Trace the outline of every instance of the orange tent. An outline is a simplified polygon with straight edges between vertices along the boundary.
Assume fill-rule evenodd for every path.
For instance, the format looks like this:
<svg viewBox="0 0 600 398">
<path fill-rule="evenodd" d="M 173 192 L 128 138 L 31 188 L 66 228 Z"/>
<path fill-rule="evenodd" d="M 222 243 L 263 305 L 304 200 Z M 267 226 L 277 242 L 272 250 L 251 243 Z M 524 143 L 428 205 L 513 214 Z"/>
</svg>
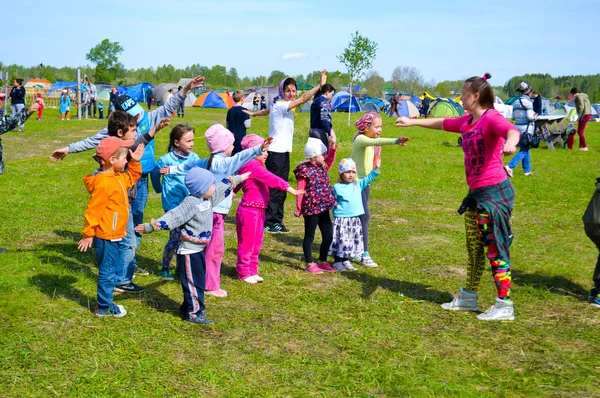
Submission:
<svg viewBox="0 0 600 398">
<path fill-rule="evenodd" d="M 231 98 L 227 94 L 223 93 L 218 93 L 211 91 L 212 92 L 207 92 L 200 95 L 193 104 L 194 107 L 211 108 L 219 108 L 228 109 L 233 106 L 233 102 Z"/>
</svg>

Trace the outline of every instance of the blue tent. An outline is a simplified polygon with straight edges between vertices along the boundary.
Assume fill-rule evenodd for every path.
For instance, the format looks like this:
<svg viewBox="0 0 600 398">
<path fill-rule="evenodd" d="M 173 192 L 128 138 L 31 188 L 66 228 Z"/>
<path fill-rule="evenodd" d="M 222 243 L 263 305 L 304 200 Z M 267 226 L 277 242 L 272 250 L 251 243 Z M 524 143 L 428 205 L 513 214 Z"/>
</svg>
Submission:
<svg viewBox="0 0 600 398">
<path fill-rule="evenodd" d="M 49 89 L 47 95 L 50 95 L 53 91 L 57 90 L 61 91 L 64 89 L 69 89 L 76 90 L 77 84 L 76 82 L 55 82 Z"/>
<path fill-rule="evenodd" d="M 350 108 L 350 112 L 360 112 L 360 107 L 357 100 L 355 96 L 351 96 L 348 92 L 344 91 L 338 91 L 333 97 L 330 101 L 331 105 L 331 111 L 339 111 L 348 112 Z M 350 106 L 350 97 L 352 98 L 352 102 Z"/>
<path fill-rule="evenodd" d="M 361 105 L 364 105 L 368 103 L 373 103 L 376 107 L 381 108 L 384 106 L 384 102 L 381 99 L 369 97 L 365 97 L 359 100 Z"/>
<path fill-rule="evenodd" d="M 125 93 L 125 94 L 132 98 L 138 102 L 146 102 L 146 93 L 149 88 L 154 90 L 154 86 L 149 83 L 145 82 L 134 86 L 129 87 Z"/>
</svg>

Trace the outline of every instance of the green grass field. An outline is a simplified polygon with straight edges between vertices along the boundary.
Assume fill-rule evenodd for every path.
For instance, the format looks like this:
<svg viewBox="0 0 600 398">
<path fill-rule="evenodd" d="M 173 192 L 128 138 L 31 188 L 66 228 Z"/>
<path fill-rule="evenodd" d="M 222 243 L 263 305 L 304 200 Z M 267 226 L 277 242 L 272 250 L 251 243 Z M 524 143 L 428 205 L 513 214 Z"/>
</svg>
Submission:
<svg viewBox="0 0 600 398">
<path fill-rule="evenodd" d="M 450 299 L 463 283 L 465 275 L 464 223 L 456 210 L 467 191 L 461 149 L 456 146 L 456 135 L 417 128 L 397 129 L 390 118 L 384 118 L 383 137 L 411 136 L 408 147 L 384 147 L 382 174 L 372 185 L 371 254 L 381 267 L 352 273 L 313 275 L 305 272 L 301 248 L 303 221 L 292 216 L 293 200 L 286 201 L 286 224 L 294 231 L 288 235 L 266 235 L 259 268 L 266 282 L 250 287 L 235 278 L 236 243 L 234 221 L 239 194 L 226 224 L 226 253 L 222 269 L 222 286 L 230 295 L 225 299 L 206 297 L 207 313 L 216 325 L 204 328 L 183 322 L 177 315 L 182 296 L 179 282 L 165 282 L 158 278 L 162 248 L 168 237 L 167 231 L 145 236 L 138 253 L 139 265 L 152 271 L 151 276 L 138 276 L 134 281 L 147 289 L 139 296 L 115 294 L 115 303 L 124 305 L 129 313 L 123 319 L 95 317 L 96 273 L 95 255 L 76 251 L 88 197 L 81 179 L 95 168 L 91 152 L 71 155 L 56 165 L 48 161 L 52 150 L 91 135 L 105 126 L 106 121 L 92 120 L 61 122 L 56 109 L 46 109 L 42 121 L 28 120 L 25 133 L 11 132 L 3 136 L 7 172 L 0 179 L 0 246 L 9 250 L 0 257 L 0 395 L 8 397 L 49 396 L 213 396 L 217 397 L 246 396 L 334 397 L 341 396 L 600 396 L 600 311 L 586 304 L 597 251 L 584 234 L 581 216 L 595 188 L 600 147 L 600 123 L 588 123 L 589 152 L 537 149 L 532 152 L 534 177 L 524 177 L 520 167 L 515 170 L 516 201 L 512 223 L 516 238 L 512 246 L 514 322 L 482 323 L 472 313 L 444 312 L 438 305 Z M 207 156 L 203 132 L 214 122 L 224 123 L 225 111 L 188 109 L 185 120 L 196 128 L 196 153 Z M 346 127 L 346 114 L 334 114 L 334 126 L 340 141 L 338 160 L 349 155 L 354 129 Z M 308 114 L 298 114 L 292 165 L 301 161 L 308 128 Z M 480 310 L 485 310 L 495 299 L 495 286 L 487 270 L 480 291 Z M 162 215 L 159 195 L 151 194 L 145 218 Z M 268 118 L 254 119 L 251 132 L 267 135 Z M 169 129 L 157 135 L 157 155 L 166 153 Z"/>
</svg>

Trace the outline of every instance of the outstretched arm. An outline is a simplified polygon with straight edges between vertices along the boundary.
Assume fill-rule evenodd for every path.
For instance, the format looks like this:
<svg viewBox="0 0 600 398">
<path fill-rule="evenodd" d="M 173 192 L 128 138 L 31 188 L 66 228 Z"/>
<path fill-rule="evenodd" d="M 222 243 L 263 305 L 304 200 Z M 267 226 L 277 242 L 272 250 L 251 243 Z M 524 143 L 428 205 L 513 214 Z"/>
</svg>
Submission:
<svg viewBox="0 0 600 398">
<path fill-rule="evenodd" d="M 312 98 L 317 92 L 326 82 L 327 79 L 326 70 L 322 70 L 321 79 L 319 84 L 318 84 L 312 89 L 304 93 L 301 97 L 290 102 L 288 106 L 288 111 L 298 106 L 303 104 Z"/>
<path fill-rule="evenodd" d="M 443 124 L 444 120 L 443 118 L 423 119 L 412 119 L 405 117 L 401 117 L 396 120 L 395 125 L 399 127 L 403 127 L 416 126 L 439 130 L 443 130 Z"/>
</svg>

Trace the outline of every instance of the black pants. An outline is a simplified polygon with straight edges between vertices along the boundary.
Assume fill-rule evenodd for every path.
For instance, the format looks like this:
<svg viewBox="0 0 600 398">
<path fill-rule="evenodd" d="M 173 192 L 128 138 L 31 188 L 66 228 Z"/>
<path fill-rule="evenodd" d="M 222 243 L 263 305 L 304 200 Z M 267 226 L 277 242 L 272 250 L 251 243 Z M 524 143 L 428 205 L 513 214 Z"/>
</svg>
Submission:
<svg viewBox="0 0 600 398">
<path fill-rule="evenodd" d="M 276 223 L 283 224 L 284 212 L 284 204 L 288 192 L 270 188 L 270 198 L 265 217 L 265 226 L 271 226 Z M 265 164 L 267 169 L 274 174 L 283 179 L 287 182 L 289 177 L 290 167 L 290 154 L 287 152 L 283 153 L 271 152 L 269 150 Z"/>
<path fill-rule="evenodd" d="M 369 251 L 368 245 L 369 241 L 369 232 L 370 214 L 368 204 L 370 193 L 370 186 L 367 186 L 361 193 L 364 212 L 364 215 L 359 216 L 362 226 L 363 235 L 364 253 Z"/>
<path fill-rule="evenodd" d="M 152 101 L 153 100 L 149 99 L 147 101 L 147 109 L 150 110 L 151 110 Z"/>
<path fill-rule="evenodd" d="M 93 117 L 96 117 L 97 108 L 97 104 L 95 99 L 90 99 L 90 103 L 88 105 L 88 113 L 91 118 L 92 115 L 92 111 L 93 113 Z"/>
<path fill-rule="evenodd" d="M 594 288 L 600 290 L 600 226 L 593 224 L 584 224 L 586 234 L 591 241 L 598 247 L 599 253 L 593 276 Z"/>
<path fill-rule="evenodd" d="M 205 259 L 205 254 L 203 250 L 202 252 L 182 255 L 177 254 L 177 267 L 182 287 L 183 295 L 183 302 L 180 307 L 181 312 L 187 319 L 201 316 L 205 308 L 204 299 L 204 293 L 206 276 Z"/>
<path fill-rule="evenodd" d="M 322 236 L 322 241 L 319 253 L 319 259 L 322 263 L 327 260 L 328 251 L 333 239 L 333 229 L 329 211 L 327 211 L 314 215 L 304 215 L 304 223 L 305 231 L 303 243 L 303 250 L 306 262 L 311 263 L 313 262 L 312 247 L 317 226 L 318 226 Z"/>
</svg>

